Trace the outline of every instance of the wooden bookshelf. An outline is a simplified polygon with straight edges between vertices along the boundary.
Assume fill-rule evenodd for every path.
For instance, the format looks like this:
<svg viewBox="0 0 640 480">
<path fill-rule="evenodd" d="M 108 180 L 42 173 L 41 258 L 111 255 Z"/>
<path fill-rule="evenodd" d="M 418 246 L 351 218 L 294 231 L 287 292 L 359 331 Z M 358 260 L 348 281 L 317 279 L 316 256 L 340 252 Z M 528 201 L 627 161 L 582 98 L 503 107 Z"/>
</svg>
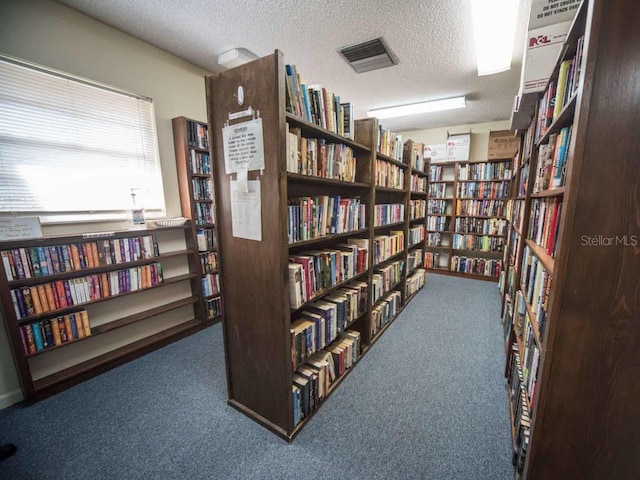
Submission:
<svg viewBox="0 0 640 480">
<path fill-rule="evenodd" d="M 274 54 L 206 78 L 208 114 L 212 135 L 216 203 L 219 212 L 218 223 L 219 247 L 223 252 L 220 268 L 225 298 L 224 334 L 229 404 L 284 439 L 291 441 L 312 418 L 318 408 L 308 412 L 297 424 L 293 415 L 297 411 L 294 380 L 302 371 L 296 360 L 295 335 L 292 345 L 292 328 L 316 300 L 335 300 L 334 294 L 353 284 L 363 285 L 367 296 L 366 306 L 345 326 L 346 330 L 360 333 L 360 353 L 353 365 L 331 383 L 324 399 L 317 403 L 321 406 L 372 345 L 372 311 L 377 307 L 371 304 L 371 282 L 375 269 L 396 261 L 404 262 L 405 268 L 391 295 L 402 295 L 394 319 L 405 301 L 407 249 L 403 248 L 379 265 L 374 265 L 373 248 L 374 237 L 401 230 L 407 241 L 410 168 L 402 159 L 378 152 L 378 137 L 381 133 L 376 119 L 353 122 L 352 138 L 348 138 L 295 114 L 287 88 L 293 90 L 291 67 L 286 67 L 281 53 L 277 50 Z M 248 171 L 248 180 L 260 182 L 260 240 L 250 240 L 233 234 L 230 182 L 237 176 L 225 172 L 222 128 L 257 119 L 257 111 L 262 123 L 264 169 Z M 316 256 L 356 240 L 367 249 L 365 269 L 348 278 L 322 287 L 312 297 L 297 301 L 295 288 L 302 285 L 288 274 L 297 270 L 305 256 Z M 364 225 L 356 224 L 355 231 L 321 234 L 316 238 L 308 238 L 308 226 L 298 228 L 305 199 L 324 201 L 325 196 L 351 202 L 364 216 Z M 346 159 L 356 158 L 356 166 L 346 168 L 355 175 L 342 180 L 323 178 L 331 173 L 308 156 L 302 162 L 301 148 L 313 147 L 335 145 L 348 149 Z M 401 221 L 374 228 L 375 204 L 401 205 L 405 210 Z M 399 183 L 375 185 L 376 160 L 398 169 L 388 169 Z M 250 104 L 254 113 L 248 117 L 229 120 L 229 113 L 245 111 Z M 238 105 L 236 93 L 240 84 L 244 90 L 245 105 Z M 338 338 L 326 348 L 335 348 Z"/>
<path fill-rule="evenodd" d="M 190 224 L 182 226 L 84 234 L 0 242 L 0 301 L 24 397 L 29 401 L 36 401 L 201 329 L 206 325 L 195 319 L 198 297 L 191 287 L 196 274 L 190 272 L 188 259 L 195 253 L 189 246 Z"/>
<path fill-rule="evenodd" d="M 176 117 L 172 121 L 182 216 L 191 219 L 189 244 L 193 251 L 189 258 L 191 272 L 196 274 L 192 281 L 192 289 L 201 300 L 196 304 L 196 318 L 205 321 L 220 322 L 223 318 L 223 298 L 221 294 L 220 275 L 219 271 L 220 253 L 218 248 L 213 182 L 213 164 L 209 150 L 210 145 L 208 124 L 183 117 Z M 212 290 L 204 292 L 205 284 Z"/>
<path fill-rule="evenodd" d="M 543 306 L 547 306 L 543 327 L 533 345 L 511 335 L 511 341 L 523 347 L 526 358 L 534 360 L 522 370 L 529 371 L 529 382 L 535 384 L 531 405 L 531 428 L 522 433 L 513 430 L 517 475 L 528 480 L 555 478 L 636 478 L 640 468 L 640 459 L 637 454 L 637 428 L 640 423 L 637 347 L 640 342 L 640 309 L 632 300 L 640 289 L 640 258 L 632 241 L 640 235 L 638 220 L 640 205 L 634 195 L 640 188 L 637 158 L 629 153 L 640 151 L 640 138 L 634 131 L 640 112 L 635 85 L 640 57 L 637 45 L 640 40 L 640 11 L 632 0 L 584 0 L 579 7 L 549 81 L 558 82 L 562 62 L 574 59 L 581 49 L 580 79 L 555 120 L 543 123 L 547 131 L 539 131 L 545 110 L 538 107 L 527 133 L 523 135 L 524 155 L 530 160 L 529 183 L 524 202 L 522 234 L 515 257 L 521 259 L 526 245 L 538 263 L 533 277 L 537 283 L 538 273 L 551 280 L 548 296 L 543 290 Z M 566 127 L 571 127 L 562 184 L 536 192 L 533 186 L 547 160 L 546 145 Z M 536 227 L 534 215 L 541 201 L 562 201 L 554 250 L 536 244 L 532 233 Z M 534 304 L 540 300 L 533 295 L 533 304 L 525 303 L 536 334 L 540 323 Z M 513 283 L 519 286 L 527 281 L 523 266 L 515 262 Z M 628 240 L 620 242 L 599 242 L 600 238 Z M 519 401 L 509 397 L 514 413 Z M 505 293 L 505 306 L 514 301 Z M 526 449 L 521 446 L 523 436 L 528 438 Z M 539 98 L 543 103 L 546 95 L 544 91 Z"/>
</svg>

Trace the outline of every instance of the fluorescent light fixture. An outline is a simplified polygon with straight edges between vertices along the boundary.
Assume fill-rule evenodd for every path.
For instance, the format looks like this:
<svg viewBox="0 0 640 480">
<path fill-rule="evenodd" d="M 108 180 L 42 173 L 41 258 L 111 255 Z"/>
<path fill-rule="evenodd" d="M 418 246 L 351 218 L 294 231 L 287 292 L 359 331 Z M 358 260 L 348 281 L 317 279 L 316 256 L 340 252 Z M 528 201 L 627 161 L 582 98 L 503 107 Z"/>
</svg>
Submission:
<svg viewBox="0 0 640 480">
<path fill-rule="evenodd" d="M 462 108 L 466 107 L 466 100 L 465 96 L 439 100 L 430 101 L 412 104 L 371 110 L 367 112 L 367 116 L 382 119 L 413 115 L 416 114 Z"/>
<path fill-rule="evenodd" d="M 519 0 L 471 0 L 473 25 L 477 62 L 478 76 L 489 75 L 506 71 L 510 69 L 516 30 Z"/>
<path fill-rule="evenodd" d="M 248 63 L 260 57 L 250 51 L 244 48 L 236 48 L 223 53 L 218 56 L 218 64 L 228 69 L 236 67 L 240 65 Z"/>
</svg>

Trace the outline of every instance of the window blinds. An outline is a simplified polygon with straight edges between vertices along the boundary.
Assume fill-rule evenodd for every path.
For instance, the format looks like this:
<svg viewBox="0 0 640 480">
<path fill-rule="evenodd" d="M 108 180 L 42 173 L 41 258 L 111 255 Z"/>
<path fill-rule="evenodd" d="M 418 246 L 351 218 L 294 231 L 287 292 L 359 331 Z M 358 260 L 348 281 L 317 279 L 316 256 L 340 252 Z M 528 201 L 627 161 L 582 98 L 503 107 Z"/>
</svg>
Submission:
<svg viewBox="0 0 640 480">
<path fill-rule="evenodd" d="M 0 212 L 15 212 L 19 214 L 42 214 L 60 218 L 86 218 L 90 215 L 119 218 L 132 207 L 132 188 L 136 195 L 136 201 L 147 210 L 165 210 L 157 144 L 153 105 L 151 101 L 67 75 L 30 65 L 5 57 L 0 57 Z"/>
</svg>

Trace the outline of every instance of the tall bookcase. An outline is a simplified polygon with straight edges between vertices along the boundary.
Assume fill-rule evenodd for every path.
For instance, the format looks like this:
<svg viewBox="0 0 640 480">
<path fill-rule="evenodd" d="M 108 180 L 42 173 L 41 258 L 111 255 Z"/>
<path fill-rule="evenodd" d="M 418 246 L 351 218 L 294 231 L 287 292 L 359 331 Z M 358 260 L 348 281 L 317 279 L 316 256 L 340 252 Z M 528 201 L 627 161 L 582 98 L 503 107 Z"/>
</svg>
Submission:
<svg viewBox="0 0 640 480">
<path fill-rule="evenodd" d="M 507 375 L 517 478 L 535 479 L 558 478 L 637 478 L 640 468 L 638 427 L 640 423 L 638 347 L 640 343 L 640 256 L 637 249 L 640 236 L 640 162 L 640 140 L 633 130 L 640 115 L 637 81 L 639 68 L 640 11 L 632 0 L 588 0 L 581 3 L 530 127 L 523 135 L 519 169 L 513 177 L 521 184 L 526 179 L 525 195 L 513 197 L 511 210 L 512 225 L 507 255 L 513 268 L 505 279 L 503 318 L 507 349 Z"/>
<path fill-rule="evenodd" d="M 501 261 L 505 238 L 506 224 L 504 218 L 511 180 L 511 159 L 497 159 L 495 160 L 439 163 L 431 166 L 430 181 L 429 209 L 427 224 L 427 248 L 428 252 L 424 265 L 433 272 L 496 281 L 502 268 Z"/>
<path fill-rule="evenodd" d="M 187 258 L 195 253 L 188 246 L 188 225 L 183 226 L 51 237 L 0 243 L 0 301 L 24 397 L 29 400 L 38 400 L 201 329 L 205 326 L 195 315 L 194 306 L 196 300 L 189 283 L 196 275 L 189 270 Z"/>
<path fill-rule="evenodd" d="M 219 246 L 224 253 L 221 272 L 225 291 L 225 319 L 223 323 L 227 369 L 229 404 L 290 442 L 353 367 L 394 320 L 415 291 L 407 287 L 407 250 L 410 167 L 402 161 L 402 145 L 398 159 L 378 152 L 378 126 L 375 118 L 354 122 L 355 140 L 348 139 L 287 112 L 285 66 L 281 52 L 206 78 L 207 100 L 216 167 L 214 171 L 216 201 L 219 213 Z M 238 174 L 226 174 L 223 129 L 260 118 L 265 168 L 248 171 L 249 190 L 258 188 L 252 181 L 259 181 L 259 205 L 253 205 L 260 213 L 259 240 L 246 239 L 239 230 L 234 237 L 233 218 L 245 193 L 234 191 Z M 350 219 L 333 231 L 325 230 L 326 213 L 334 210 L 328 207 L 336 199 Z M 340 151 L 352 176 L 328 176 L 329 167 L 323 160 Z M 348 319 L 335 330 L 331 323 L 333 304 L 343 305 L 341 296 L 357 301 L 337 316 L 341 318 L 348 312 Z M 388 173 L 403 187 L 376 185 L 376 161 L 381 161 L 379 168 L 390 167 Z M 304 415 L 300 414 L 297 399 L 307 398 Z M 410 284 L 423 283 L 415 280 L 419 272 L 414 270 Z M 317 352 L 307 359 L 304 349 Z M 339 258 L 348 263 L 343 266 L 333 262 Z M 317 393 L 310 400 L 307 390 Z M 237 102 L 241 90 L 244 102 Z M 316 334 L 326 328 L 327 335 Z M 309 337 L 315 339 L 311 349 Z M 315 408 L 307 409 L 315 401 Z"/>
<path fill-rule="evenodd" d="M 197 317 L 205 321 L 221 321 L 223 317 L 223 301 L 219 270 L 219 259 L 220 253 L 218 249 L 213 182 L 213 166 L 210 156 L 209 130 L 206 123 L 182 117 L 172 119 L 182 215 L 190 220 L 190 244 L 197 253 L 190 257 L 190 269 L 199 275 L 192 282 L 193 291 L 198 293 L 201 299 L 196 305 Z"/>
</svg>

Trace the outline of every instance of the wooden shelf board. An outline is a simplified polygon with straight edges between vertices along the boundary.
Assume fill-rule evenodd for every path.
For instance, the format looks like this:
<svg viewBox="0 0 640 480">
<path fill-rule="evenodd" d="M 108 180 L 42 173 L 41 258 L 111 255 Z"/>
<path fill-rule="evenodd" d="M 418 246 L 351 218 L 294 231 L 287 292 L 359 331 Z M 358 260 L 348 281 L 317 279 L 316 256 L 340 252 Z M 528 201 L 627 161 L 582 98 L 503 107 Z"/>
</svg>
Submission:
<svg viewBox="0 0 640 480">
<path fill-rule="evenodd" d="M 343 137 L 335 133 L 321 127 L 291 113 L 287 112 L 286 115 L 286 120 L 290 123 L 313 135 L 321 137 L 328 140 L 334 141 L 362 151 L 371 152 L 370 148 L 364 145 L 358 143 L 349 138 Z"/>
<path fill-rule="evenodd" d="M 452 248 L 453 252 L 458 252 L 470 254 L 474 255 L 477 254 L 485 254 L 497 256 L 503 257 L 504 252 L 498 251 L 490 251 L 474 250 L 462 249 Z"/>
<path fill-rule="evenodd" d="M 425 197 L 428 196 L 428 193 L 426 192 L 412 191 L 408 192 L 412 195 L 425 196 Z"/>
<path fill-rule="evenodd" d="M 205 148 L 202 148 L 189 145 L 188 148 L 195 151 L 205 153 L 209 153 L 209 150 Z"/>
<path fill-rule="evenodd" d="M 506 201 L 510 199 L 509 197 L 457 197 L 457 200 L 478 200 L 476 201 L 487 200 Z"/>
<path fill-rule="evenodd" d="M 449 214 L 431 213 L 427 213 L 427 216 L 430 217 L 451 217 L 451 218 L 455 215 Z"/>
<path fill-rule="evenodd" d="M 458 179 L 457 182 L 460 183 L 473 183 L 490 182 L 494 183 L 509 182 L 509 179 L 500 179 L 480 180 L 462 180 Z"/>
<path fill-rule="evenodd" d="M 200 203 L 213 204 L 213 200 L 211 199 L 200 199 L 194 198 L 193 201 L 197 203 Z"/>
<path fill-rule="evenodd" d="M 454 197 L 429 197 L 429 200 L 454 200 Z"/>
<path fill-rule="evenodd" d="M 528 314 L 530 318 L 533 330 L 536 344 L 542 354 L 542 343 L 540 338 L 538 320 L 537 322 L 537 317 L 534 312 L 532 307 L 529 303 L 526 296 L 524 287 L 521 284 L 520 289 Z"/>
<path fill-rule="evenodd" d="M 455 180 L 430 180 L 429 183 L 431 184 L 438 183 L 451 184 L 455 183 Z"/>
<path fill-rule="evenodd" d="M 425 245 L 425 248 L 439 249 L 450 250 L 451 248 L 451 246 L 439 246 Z"/>
<path fill-rule="evenodd" d="M 429 177 L 430 174 L 422 170 L 411 168 L 411 174 L 415 174 L 422 177 Z"/>
<path fill-rule="evenodd" d="M 190 173 L 190 176 L 193 178 L 200 178 L 209 179 L 213 176 L 210 174 L 204 174 L 194 173 Z"/>
<path fill-rule="evenodd" d="M 203 297 L 203 301 L 211 300 L 215 298 L 217 298 L 221 296 L 221 292 L 217 292 L 217 293 L 207 296 L 205 296 Z"/>
<path fill-rule="evenodd" d="M 390 228 L 402 226 L 405 224 L 405 220 L 402 220 L 402 221 L 384 225 L 378 225 L 373 228 L 376 230 L 380 230 L 386 228 Z"/>
<path fill-rule="evenodd" d="M 398 257 L 407 251 L 404 249 L 400 251 L 375 264 L 372 269 L 374 269 L 386 263 L 396 259 Z"/>
<path fill-rule="evenodd" d="M 456 214 L 456 217 L 465 218 L 470 218 L 489 219 L 499 219 L 506 220 L 506 217 L 496 215 L 494 216 L 490 216 L 470 215 L 462 215 Z"/>
<path fill-rule="evenodd" d="M 423 221 L 423 223 L 426 219 L 426 216 L 421 216 L 423 217 L 418 217 L 410 219 L 409 218 L 409 222 Z"/>
<path fill-rule="evenodd" d="M 443 268 L 439 269 L 427 268 L 428 271 L 439 274 L 454 276 L 465 278 L 469 278 L 487 281 L 497 282 L 499 279 L 499 277 L 493 277 L 482 275 L 469 273 L 457 272 L 453 271 Z"/>
<path fill-rule="evenodd" d="M 293 181 L 309 183 L 314 183 L 328 185 L 332 185 L 348 187 L 355 188 L 370 188 L 369 184 L 360 182 L 353 182 L 316 176 L 297 173 L 287 172 L 287 178 L 289 181 Z"/>
<path fill-rule="evenodd" d="M 215 228 L 216 225 L 212 223 L 205 223 L 203 224 L 195 224 L 196 229 L 201 228 Z"/>
<path fill-rule="evenodd" d="M 533 198 L 537 198 L 550 197 L 563 196 L 564 194 L 565 188 L 564 186 L 556 188 L 545 190 L 540 192 L 531 194 L 532 199 Z"/>
<path fill-rule="evenodd" d="M 128 292 L 109 296 L 97 299 L 87 302 L 74 305 L 73 306 L 46 312 L 41 314 L 27 317 L 17 320 L 20 325 L 34 322 L 42 319 L 51 318 L 70 313 L 74 313 L 83 309 L 88 305 L 99 303 L 109 300 L 143 292 L 169 285 L 194 278 L 198 275 L 191 273 L 168 278 L 167 278 L 157 285 Z"/>
<path fill-rule="evenodd" d="M 530 248 L 532 252 L 540 261 L 549 274 L 553 275 L 554 263 L 554 258 L 548 255 L 544 249 L 529 239 L 525 240 L 526 245 Z"/>
<path fill-rule="evenodd" d="M 482 236 L 495 237 L 500 238 L 504 238 L 505 236 L 506 235 L 486 234 L 482 233 L 464 232 L 453 232 L 451 233 L 462 235 L 467 235 Z"/>
<path fill-rule="evenodd" d="M 376 152 L 376 158 L 393 164 L 401 168 L 406 169 L 409 167 L 404 163 L 380 152 Z"/>
<path fill-rule="evenodd" d="M 403 188 L 398 188 L 381 186 L 375 185 L 374 187 L 376 191 L 382 192 L 395 193 L 405 193 L 408 191 Z"/>
<path fill-rule="evenodd" d="M 316 243 L 342 238 L 348 237 L 350 236 L 368 233 L 369 229 L 366 228 L 338 234 L 334 234 L 296 242 L 287 244 L 289 248 L 293 248 L 303 246 L 312 245 Z"/>
</svg>

